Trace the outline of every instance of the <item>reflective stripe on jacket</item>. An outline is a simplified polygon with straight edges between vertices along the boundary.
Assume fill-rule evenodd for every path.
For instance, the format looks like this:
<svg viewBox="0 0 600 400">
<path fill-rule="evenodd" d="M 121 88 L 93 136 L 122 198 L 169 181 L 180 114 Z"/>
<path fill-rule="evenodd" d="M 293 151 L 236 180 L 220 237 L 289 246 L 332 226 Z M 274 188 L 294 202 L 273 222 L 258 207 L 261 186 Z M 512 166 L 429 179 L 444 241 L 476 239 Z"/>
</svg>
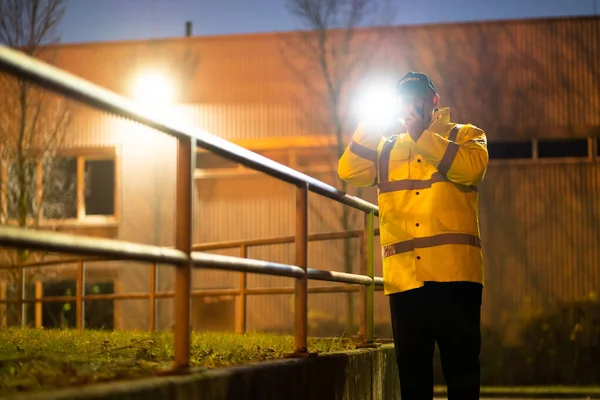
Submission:
<svg viewBox="0 0 600 400">
<path fill-rule="evenodd" d="M 403 291 L 423 286 L 424 281 L 469 281 L 483 283 L 483 258 L 481 248 L 478 208 L 478 188 L 484 177 L 488 163 L 487 141 L 484 131 L 472 125 L 461 125 L 450 122 L 450 110 L 447 108 L 435 111 L 431 125 L 416 141 L 408 134 L 393 135 L 386 137 L 368 132 L 360 125 L 356 131 L 350 143 L 338 163 L 338 173 L 340 178 L 356 186 L 371 186 L 378 184 L 379 217 L 383 264 L 384 290 L 386 294 Z"/>
</svg>

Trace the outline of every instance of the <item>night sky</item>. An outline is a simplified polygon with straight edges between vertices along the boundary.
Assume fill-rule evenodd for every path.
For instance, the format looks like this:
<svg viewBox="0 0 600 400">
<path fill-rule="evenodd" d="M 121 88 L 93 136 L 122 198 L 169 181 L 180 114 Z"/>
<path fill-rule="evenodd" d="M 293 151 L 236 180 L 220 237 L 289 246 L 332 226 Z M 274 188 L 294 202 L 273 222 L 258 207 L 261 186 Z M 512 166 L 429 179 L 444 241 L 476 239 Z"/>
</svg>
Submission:
<svg viewBox="0 0 600 400">
<path fill-rule="evenodd" d="M 173 37 L 184 36 L 186 20 L 193 21 L 193 35 L 215 35 L 282 31 L 298 29 L 299 25 L 286 9 L 286 0 L 70 0 L 61 31 L 63 42 L 88 42 Z M 600 10 L 600 0 L 396 0 L 401 4 L 396 21 L 398 25 L 446 22 L 561 16 L 591 15 Z"/>
</svg>

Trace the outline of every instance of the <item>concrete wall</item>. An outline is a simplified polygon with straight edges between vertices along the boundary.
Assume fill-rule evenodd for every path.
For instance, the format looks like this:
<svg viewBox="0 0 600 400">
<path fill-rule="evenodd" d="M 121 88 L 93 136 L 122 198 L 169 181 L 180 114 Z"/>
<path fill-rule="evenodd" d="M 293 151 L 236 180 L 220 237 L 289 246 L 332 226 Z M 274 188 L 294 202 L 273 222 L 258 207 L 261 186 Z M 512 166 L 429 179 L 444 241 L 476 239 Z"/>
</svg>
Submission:
<svg viewBox="0 0 600 400">
<path fill-rule="evenodd" d="M 378 349 L 367 349 L 321 356 L 305 359 L 292 359 L 258 363 L 252 366 L 248 366 L 211 370 L 187 376 L 154 378 L 130 382 L 112 383 L 21 397 L 28 400 L 41 399 L 120 399 L 169 400 L 197 399 L 208 400 L 249 400 L 254 399 L 269 400 L 274 399 L 299 400 L 382 400 L 399 398 L 399 387 L 393 346 L 385 345 Z"/>
</svg>

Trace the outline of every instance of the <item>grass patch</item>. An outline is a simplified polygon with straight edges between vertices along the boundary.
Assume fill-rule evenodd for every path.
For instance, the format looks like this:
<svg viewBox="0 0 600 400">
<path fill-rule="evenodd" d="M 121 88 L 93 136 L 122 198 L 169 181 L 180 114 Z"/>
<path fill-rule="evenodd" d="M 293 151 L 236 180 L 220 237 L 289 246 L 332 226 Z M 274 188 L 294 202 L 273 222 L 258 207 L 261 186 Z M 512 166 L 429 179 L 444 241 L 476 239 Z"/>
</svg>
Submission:
<svg viewBox="0 0 600 400">
<path fill-rule="evenodd" d="M 75 386 L 92 383 L 156 376 L 157 369 L 169 366 L 173 359 L 173 338 L 171 333 L 161 332 L 122 332 L 27 329 L 10 329 L 0 331 L 0 395 L 4 396 L 9 394 Z M 215 368 L 281 358 L 293 350 L 293 336 L 251 333 L 241 335 L 230 333 L 193 333 L 191 352 L 191 365 Z M 354 345 L 348 338 L 330 339 L 309 339 L 310 352 L 325 353 L 353 349 Z"/>
</svg>

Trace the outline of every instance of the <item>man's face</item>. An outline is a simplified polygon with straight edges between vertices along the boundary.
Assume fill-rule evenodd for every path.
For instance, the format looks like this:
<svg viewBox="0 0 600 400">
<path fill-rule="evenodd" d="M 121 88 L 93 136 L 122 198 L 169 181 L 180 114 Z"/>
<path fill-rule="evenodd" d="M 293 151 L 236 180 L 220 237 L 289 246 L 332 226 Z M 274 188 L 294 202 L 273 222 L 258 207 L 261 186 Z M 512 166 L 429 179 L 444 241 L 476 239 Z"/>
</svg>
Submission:
<svg viewBox="0 0 600 400">
<path fill-rule="evenodd" d="M 435 102 L 435 94 L 429 91 L 425 92 L 408 92 L 403 94 L 398 97 L 399 117 L 406 122 L 410 122 L 410 120 L 416 117 L 420 117 L 429 120 L 436 105 Z"/>
</svg>

